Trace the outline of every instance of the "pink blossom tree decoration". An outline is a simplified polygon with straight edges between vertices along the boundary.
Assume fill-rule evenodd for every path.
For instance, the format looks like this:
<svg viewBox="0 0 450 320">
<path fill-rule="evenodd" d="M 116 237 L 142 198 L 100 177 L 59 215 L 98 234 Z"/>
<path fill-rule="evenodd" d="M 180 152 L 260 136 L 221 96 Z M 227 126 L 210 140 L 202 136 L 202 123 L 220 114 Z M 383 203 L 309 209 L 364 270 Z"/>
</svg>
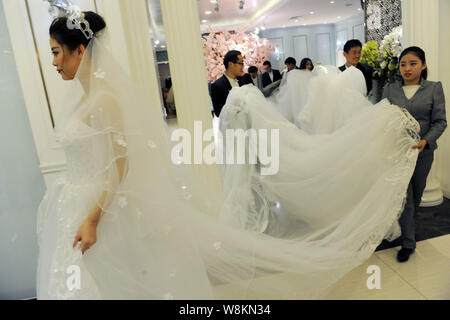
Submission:
<svg viewBox="0 0 450 320">
<path fill-rule="evenodd" d="M 210 81 L 214 81 L 221 77 L 225 71 L 225 67 L 223 64 L 223 60 L 226 53 L 231 50 L 237 50 L 241 52 L 244 58 L 245 67 L 244 70 L 246 72 L 249 66 L 255 66 L 261 71 L 264 61 L 269 60 L 272 54 L 275 50 L 275 45 L 271 43 L 266 38 L 260 38 L 257 34 L 251 33 L 249 34 L 245 33 L 245 28 L 242 28 L 236 31 L 220 30 L 213 30 L 210 26 L 209 34 L 202 39 L 203 43 L 208 79 Z"/>
</svg>

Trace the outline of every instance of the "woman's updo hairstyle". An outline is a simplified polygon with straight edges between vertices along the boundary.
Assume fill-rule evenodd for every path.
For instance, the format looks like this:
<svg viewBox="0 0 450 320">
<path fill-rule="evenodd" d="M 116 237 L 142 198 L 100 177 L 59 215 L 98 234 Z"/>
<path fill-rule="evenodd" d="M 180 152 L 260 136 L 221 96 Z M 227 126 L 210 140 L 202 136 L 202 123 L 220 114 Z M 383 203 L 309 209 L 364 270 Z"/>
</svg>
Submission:
<svg viewBox="0 0 450 320">
<path fill-rule="evenodd" d="M 76 28 L 70 30 L 67 26 L 67 17 L 61 17 L 55 19 L 52 23 L 49 29 L 50 36 L 54 39 L 60 44 L 65 46 L 72 52 L 77 49 L 81 45 L 87 47 L 91 39 L 87 39 L 83 32 Z M 89 26 L 95 35 L 106 27 L 106 23 L 102 17 L 96 13 L 91 11 L 84 12 L 84 18 L 89 22 Z"/>
</svg>

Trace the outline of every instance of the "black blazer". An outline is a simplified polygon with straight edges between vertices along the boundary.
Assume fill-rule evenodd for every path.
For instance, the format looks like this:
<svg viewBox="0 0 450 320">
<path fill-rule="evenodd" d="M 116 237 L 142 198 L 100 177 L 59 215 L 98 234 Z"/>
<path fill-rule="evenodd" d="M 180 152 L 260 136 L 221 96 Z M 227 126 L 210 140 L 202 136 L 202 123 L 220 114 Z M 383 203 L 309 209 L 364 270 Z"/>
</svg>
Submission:
<svg viewBox="0 0 450 320">
<path fill-rule="evenodd" d="M 355 67 L 362 71 L 363 74 L 366 82 L 367 91 L 367 95 L 369 94 L 372 88 L 372 75 L 373 71 L 371 67 L 358 63 Z M 338 68 L 343 72 L 346 70 L 346 66 L 344 65 Z"/>
<path fill-rule="evenodd" d="M 225 75 L 223 75 L 223 76 L 211 84 L 211 96 L 214 110 L 214 114 L 218 117 L 219 117 L 221 111 L 226 102 L 227 97 L 232 87 L 229 81 Z"/>
<path fill-rule="evenodd" d="M 263 88 L 272 83 L 282 79 L 282 77 L 279 71 L 279 70 L 272 69 L 273 73 L 273 81 L 270 78 L 269 74 L 266 72 L 262 74 L 262 82 Z"/>
</svg>

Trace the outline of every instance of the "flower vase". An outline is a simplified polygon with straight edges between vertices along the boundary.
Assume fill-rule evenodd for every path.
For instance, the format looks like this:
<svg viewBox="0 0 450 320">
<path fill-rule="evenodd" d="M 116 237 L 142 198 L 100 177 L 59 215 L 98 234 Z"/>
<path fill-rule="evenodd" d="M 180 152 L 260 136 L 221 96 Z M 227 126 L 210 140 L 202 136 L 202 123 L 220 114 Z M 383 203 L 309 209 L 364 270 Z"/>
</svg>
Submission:
<svg viewBox="0 0 450 320">
<path fill-rule="evenodd" d="M 370 102 L 374 104 L 378 103 L 382 99 L 383 89 L 386 83 L 386 80 L 382 79 L 373 79 L 373 85 L 368 97 Z"/>
</svg>

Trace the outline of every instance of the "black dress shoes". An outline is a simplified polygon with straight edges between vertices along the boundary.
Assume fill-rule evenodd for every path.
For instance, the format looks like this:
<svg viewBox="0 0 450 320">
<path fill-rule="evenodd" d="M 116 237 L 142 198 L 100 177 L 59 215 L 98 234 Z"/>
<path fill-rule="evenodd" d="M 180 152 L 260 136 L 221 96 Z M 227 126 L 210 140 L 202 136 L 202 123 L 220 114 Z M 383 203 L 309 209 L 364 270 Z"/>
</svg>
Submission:
<svg viewBox="0 0 450 320">
<path fill-rule="evenodd" d="M 414 249 L 404 248 L 403 248 L 398 252 L 397 257 L 397 261 L 400 262 L 405 262 L 409 260 L 409 256 L 414 252 Z"/>
</svg>

